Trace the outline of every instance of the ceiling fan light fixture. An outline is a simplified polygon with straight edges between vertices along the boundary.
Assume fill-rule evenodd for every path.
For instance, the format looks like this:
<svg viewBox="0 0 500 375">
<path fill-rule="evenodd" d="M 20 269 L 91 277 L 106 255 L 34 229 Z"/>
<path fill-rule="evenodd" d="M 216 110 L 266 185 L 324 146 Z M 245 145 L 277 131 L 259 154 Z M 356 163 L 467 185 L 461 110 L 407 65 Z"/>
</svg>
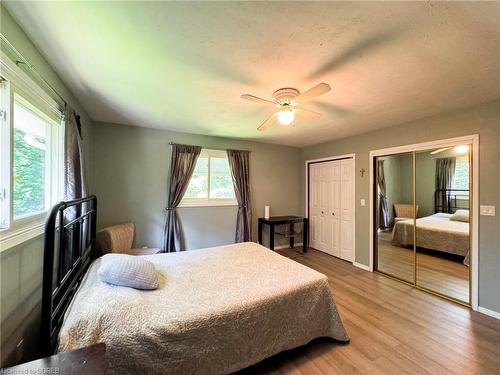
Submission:
<svg viewBox="0 0 500 375">
<path fill-rule="evenodd" d="M 282 125 L 291 125 L 293 122 L 295 118 L 295 114 L 292 109 L 288 106 L 283 106 L 283 108 L 278 112 L 277 116 L 278 122 Z"/>
<path fill-rule="evenodd" d="M 469 151 L 469 146 L 467 145 L 459 145 L 461 146 L 456 146 L 453 150 L 459 154 L 463 154 Z"/>
<path fill-rule="evenodd" d="M 321 117 L 321 113 L 316 112 L 302 108 L 302 102 L 310 100 L 331 90 L 331 86 L 325 83 L 321 83 L 302 93 L 297 89 L 288 87 L 278 89 L 273 94 L 273 101 L 260 98 L 250 94 L 245 94 L 241 95 L 242 99 L 275 106 L 278 110 L 273 113 L 262 123 L 258 126 L 257 130 L 261 131 L 265 130 L 276 121 L 280 124 L 286 126 L 294 125 L 295 117 L 296 116 L 310 120 L 316 120 Z"/>
</svg>

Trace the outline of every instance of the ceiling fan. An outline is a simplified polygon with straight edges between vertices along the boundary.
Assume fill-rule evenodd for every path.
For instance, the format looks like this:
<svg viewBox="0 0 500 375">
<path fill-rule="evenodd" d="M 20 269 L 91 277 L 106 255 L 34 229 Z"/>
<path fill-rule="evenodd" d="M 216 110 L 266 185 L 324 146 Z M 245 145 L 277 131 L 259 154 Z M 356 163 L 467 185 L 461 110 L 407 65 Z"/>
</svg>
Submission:
<svg viewBox="0 0 500 375">
<path fill-rule="evenodd" d="M 301 108 L 301 103 L 323 94 L 331 90 L 331 86 L 325 83 L 321 83 L 302 93 L 298 90 L 294 88 L 283 88 L 276 90 L 273 94 L 273 101 L 261 98 L 248 94 L 241 95 L 241 98 L 260 103 L 274 105 L 278 110 L 266 119 L 257 129 L 260 131 L 267 129 L 276 119 L 281 125 L 292 125 L 296 116 L 312 120 L 320 119 L 321 115 L 320 113 Z"/>
</svg>

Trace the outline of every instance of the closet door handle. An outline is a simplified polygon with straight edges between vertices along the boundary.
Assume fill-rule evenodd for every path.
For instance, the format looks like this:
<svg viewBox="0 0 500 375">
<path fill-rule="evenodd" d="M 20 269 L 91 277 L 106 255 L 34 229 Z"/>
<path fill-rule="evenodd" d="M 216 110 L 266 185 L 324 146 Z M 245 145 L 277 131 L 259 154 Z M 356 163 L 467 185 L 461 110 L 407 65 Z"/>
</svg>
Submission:
<svg viewBox="0 0 500 375">
<path fill-rule="evenodd" d="M 321 211 L 321 214 L 324 214 L 324 211 Z"/>
<path fill-rule="evenodd" d="M 332 216 L 335 216 L 335 214 L 336 213 L 332 212 Z"/>
</svg>

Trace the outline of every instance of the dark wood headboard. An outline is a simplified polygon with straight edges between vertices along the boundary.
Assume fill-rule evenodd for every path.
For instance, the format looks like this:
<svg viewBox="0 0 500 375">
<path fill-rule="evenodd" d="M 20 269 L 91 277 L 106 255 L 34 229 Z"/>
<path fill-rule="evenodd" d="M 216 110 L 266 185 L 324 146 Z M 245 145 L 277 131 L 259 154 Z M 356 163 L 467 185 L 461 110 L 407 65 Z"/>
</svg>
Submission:
<svg viewBox="0 0 500 375">
<path fill-rule="evenodd" d="M 59 203 L 53 207 L 46 221 L 43 266 L 42 306 L 41 333 L 41 349 L 44 357 L 55 353 L 59 333 L 65 313 L 70 304 L 75 293 L 95 254 L 97 206 L 97 199 L 94 195 L 85 198 Z"/>
</svg>

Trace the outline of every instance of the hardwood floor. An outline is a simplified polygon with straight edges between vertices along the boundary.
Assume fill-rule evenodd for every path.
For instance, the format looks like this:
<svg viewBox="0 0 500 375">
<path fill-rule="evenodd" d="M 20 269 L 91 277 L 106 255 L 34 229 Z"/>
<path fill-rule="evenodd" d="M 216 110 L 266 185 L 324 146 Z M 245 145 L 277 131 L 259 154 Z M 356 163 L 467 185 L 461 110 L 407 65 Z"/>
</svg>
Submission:
<svg viewBox="0 0 500 375">
<path fill-rule="evenodd" d="M 469 268 L 463 264 L 463 257 L 454 256 L 447 254 L 417 249 L 417 283 L 421 286 L 468 303 L 469 299 Z M 378 269 L 384 272 L 412 283 L 414 278 L 414 256 L 413 249 L 404 248 L 391 245 L 390 240 L 379 239 L 378 244 Z"/>
<path fill-rule="evenodd" d="M 296 250 L 281 250 L 280 253 L 327 275 L 342 319 L 351 339 L 351 343 L 343 344 L 327 339 L 318 339 L 302 347 L 279 354 L 240 372 L 244 374 L 294 374 L 298 375 L 321 374 L 500 374 L 500 321 L 456 304 L 426 293 L 376 273 L 370 273 L 354 267 L 349 263 L 312 249 L 304 256 Z"/>
</svg>

